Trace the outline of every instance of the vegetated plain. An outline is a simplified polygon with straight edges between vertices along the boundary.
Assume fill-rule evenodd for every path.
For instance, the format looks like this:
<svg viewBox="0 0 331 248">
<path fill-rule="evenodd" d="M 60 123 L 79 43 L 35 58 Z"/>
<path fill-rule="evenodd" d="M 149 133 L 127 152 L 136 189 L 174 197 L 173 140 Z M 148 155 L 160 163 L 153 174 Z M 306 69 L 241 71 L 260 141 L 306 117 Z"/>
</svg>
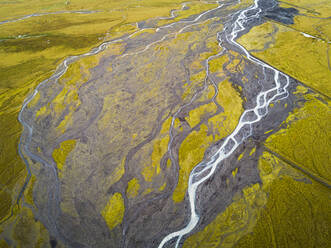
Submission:
<svg viewBox="0 0 331 248">
<path fill-rule="evenodd" d="M 0 108 L 1 120 L 0 147 L 1 151 L 0 170 L 0 247 L 157 247 L 165 235 L 183 228 L 188 221 L 189 211 L 187 191 L 190 172 L 200 162 L 209 158 L 236 127 L 244 110 L 254 106 L 258 92 L 272 85 L 272 72 L 261 68 L 253 63 L 225 39 L 238 12 L 248 8 L 254 1 L 221 1 L 222 7 L 212 1 L 194 1 L 185 3 L 176 0 L 150 1 L 32 1 L 0 1 Z M 201 218 L 198 227 L 180 243 L 184 247 L 330 247 L 330 124 L 330 102 L 331 56 L 329 51 L 331 31 L 331 5 L 327 0 L 260 1 L 262 12 L 258 18 L 249 23 L 237 41 L 255 57 L 291 77 L 288 97 L 271 103 L 268 115 L 253 127 L 253 134 L 245 140 L 198 191 L 197 208 Z M 25 130 L 21 141 L 35 157 L 30 156 L 23 149 L 28 168 L 17 152 L 22 129 L 18 116 L 24 101 L 42 81 L 49 78 L 22 113 L 23 118 L 34 130 L 30 140 Z M 69 63 L 67 70 L 56 80 L 50 77 L 59 70 L 64 59 L 91 51 L 107 41 L 107 48 L 94 55 L 82 57 Z"/>
</svg>

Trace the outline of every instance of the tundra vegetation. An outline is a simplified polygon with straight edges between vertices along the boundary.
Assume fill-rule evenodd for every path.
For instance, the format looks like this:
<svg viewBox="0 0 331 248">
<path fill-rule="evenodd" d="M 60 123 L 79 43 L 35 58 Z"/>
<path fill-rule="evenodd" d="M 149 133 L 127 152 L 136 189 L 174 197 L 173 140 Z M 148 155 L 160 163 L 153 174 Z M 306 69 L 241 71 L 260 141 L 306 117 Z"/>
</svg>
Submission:
<svg viewBox="0 0 331 248">
<path fill-rule="evenodd" d="M 258 93 L 273 86 L 274 73 L 255 64 L 228 40 L 233 22 L 243 10 L 254 4 L 253 0 L 196 1 L 186 2 L 175 0 L 98 0 L 44 1 L 28 0 L 24 1 L 0 1 L 0 153 L 0 247 L 157 247 L 166 235 L 181 229 L 189 222 L 190 209 L 188 191 L 191 172 L 201 161 L 208 161 L 231 133 L 235 130 L 244 111 L 255 106 Z M 268 114 L 252 127 L 252 132 L 197 191 L 196 208 L 200 218 L 198 225 L 178 243 L 184 247 L 331 247 L 330 189 L 331 185 L 330 161 L 331 31 L 331 5 L 328 0 L 294 0 L 290 1 L 258 0 L 262 12 L 252 16 L 236 41 L 254 57 L 290 77 L 287 97 L 274 100 L 268 107 Z M 177 246 L 174 239 L 164 247 Z"/>
</svg>

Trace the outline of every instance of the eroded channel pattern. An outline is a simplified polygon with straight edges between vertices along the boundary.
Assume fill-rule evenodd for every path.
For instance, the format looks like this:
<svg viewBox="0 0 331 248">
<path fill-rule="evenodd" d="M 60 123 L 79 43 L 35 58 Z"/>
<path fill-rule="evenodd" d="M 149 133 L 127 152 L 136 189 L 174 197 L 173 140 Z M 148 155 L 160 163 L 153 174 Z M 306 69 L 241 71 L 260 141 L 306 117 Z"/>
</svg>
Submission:
<svg viewBox="0 0 331 248">
<path fill-rule="evenodd" d="M 247 23 L 256 19 L 260 18 L 260 14 L 263 12 L 262 8 L 259 4 L 260 0 L 255 0 L 254 5 L 240 12 L 233 23 L 226 28 L 230 29 L 223 36 L 221 33 L 217 36 L 221 39 L 225 37 L 226 41 L 238 48 L 249 60 L 263 68 L 263 70 L 271 70 L 274 75 L 273 80 L 275 86 L 269 89 L 261 91 L 256 98 L 256 104 L 254 108 L 245 110 L 240 118 L 237 126 L 233 132 L 225 139 L 221 147 L 207 161 L 203 161 L 196 166 L 190 174 L 188 186 L 188 191 L 191 214 L 190 215 L 190 220 L 186 227 L 176 232 L 170 234 L 163 239 L 159 246 L 161 248 L 168 242 L 173 239 L 177 239 L 176 244 L 176 248 L 178 247 L 183 236 L 188 234 L 195 228 L 199 221 L 199 215 L 196 209 L 196 197 L 197 188 L 213 175 L 218 166 L 222 166 L 222 161 L 231 155 L 240 144 L 247 138 L 252 135 L 252 124 L 259 122 L 262 118 L 268 114 L 269 105 L 274 101 L 283 99 L 288 97 L 287 87 L 289 86 L 289 77 L 276 69 L 257 59 L 250 55 L 248 51 L 242 46 L 235 41 L 239 33 L 245 30 Z M 275 7 L 273 4 L 270 8 Z M 263 80 L 262 83 L 262 89 L 263 87 Z"/>
<path fill-rule="evenodd" d="M 241 163 L 248 162 L 246 176 L 244 169 L 238 173 L 242 181 L 237 186 L 235 181 L 228 183 L 227 188 L 222 184 L 233 168 L 227 161 L 234 158 L 237 149 L 242 149 L 249 136 L 261 136 L 259 142 L 268 138 L 263 134 L 271 129 L 277 129 L 293 106 L 294 97 L 289 93 L 296 84 L 293 79 L 253 56 L 235 40 L 254 26 L 264 22 L 263 16 L 278 5 L 275 1 L 256 0 L 253 5 L 248 1 L 227 1 L 215 3 L 199 3 L 196 11 L 194 3 L 184 3 L 180 9 L 171 11 L 169 18 L 152 19 L 137 24 L 138 31 L 105 43 L 85 54 L 66 58 L 50 78 L 41 83 L 25 101 L 19 116 L 20 121 L 24 127 L 19 149 L 28 169 L 29 175 L 17 201 L 22 198 L 31 176 L 35 175 L 33 213 L 48 229 L 52 237 L 69 247 L 179 247 L 190 232 L 200 230 L 215 216 L 208 214 L 216 208 L 207 209 L 205 204 L 218 205 L 217 211 L 221 212 L 229 205 L 234 195 L 248 185 L 259 182 L 258 172 L 253 162 L 243 159 Z M 202 195 L 204 184 L 221 183 Z M 212 179 L 219 172 L 220 179 Z M 284 102 L 290 106 L 283 110 Z M 270 104 L 276 105 L 270 110 Z M 199 8 L 207 8 L 201 12 Z"/>
</svg>

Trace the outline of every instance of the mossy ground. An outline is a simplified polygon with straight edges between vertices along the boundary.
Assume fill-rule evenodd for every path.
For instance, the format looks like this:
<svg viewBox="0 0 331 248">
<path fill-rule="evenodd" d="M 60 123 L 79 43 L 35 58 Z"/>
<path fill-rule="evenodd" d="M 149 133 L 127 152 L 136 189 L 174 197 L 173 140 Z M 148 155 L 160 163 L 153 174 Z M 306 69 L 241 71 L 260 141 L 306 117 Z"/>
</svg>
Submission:
<svg viewBox="0 0 331 248">
<path fill-rule="evenodd" d="M 302 82 L 304 86 L 300 85 L 294 94 L 302 100 L 281 126 L 281 130 L 273 134 L 266 140 L 265 145 L 267 149 L 259 159 L 258 166 L 260 172 L 261 184 L 257 185 L 252 185 L 243 190 L 242 195 L 234 197 L 232 204 L 201 231 L 194 234 L 185 241 L 184 247 L 305 247 L 330 247 L 330 223 L 331 217 L 329 209 L 330 201 L 330 172 L 329 168 L 330 160 L 329 152 L 331 148 L 330 139 L 330 70 L 328 65 L 327 40 L 329 40 L 329 20 L 314 19 L 308 16 L 328 17 L 331 13 L 330 5 L 323 1 L 298 1 L 282 2 L 281 7 L 296 7 L 301 12 L 309 16 L 298 15 L 294 18 L 295 24 L 286 26 L 268 21 L 261 25 L 255 27 L 247 34 L 240 38 L 239 42 L 259 58 Z M 245 199 L 247 190 L 255 192 L 255 202 L 248 203 Z M 316 39 L 306 37 L 300 31 L 320 38 Z M 237 159 L 242 160 L 243 153 Z"/>
<path fill-rule="evenodd" d="M 1 208 L 0 219 L 3 220 L 8 217 L 27 175 L 24 164 L 18 155 L 17 150 L 18 141 L 21 133 L 21 126 L 17 120 L 17 116 L 23 101 L 36 85 L 50 76 L 60 62 L 67 56 L 84 53 L 106 40 L 117 38 L 125 34 L 129 34 L 137 30 L 136 22 L 152 18 L 169 15 L 171 9 L 180 8 L 181 1 L 176 0 L 154 1 L 47 1 L 41 2 L 32 0 L 17 2 L 1 2 L 0 21 L 16 19 L 28 14 L 67 11 L 89 10 L 100 12 L 82 14 L 78 13 L 57 13 L 20 20 L 1 24 L 0 37 L 0 55 L 3 59 L 0 63 L 0 105 L 1 125 L 0 146 L 1 154 L 0 158 Z M 63 111 L 65 105 L 69 105 L 69 111 L 73 112 L 80 104 L 77 94 L 78 87 L 88 78 L 89 68 L 93 66 L 98 56 L 84 59 L 79 63 L 71 66 L 62 80 L 64 87 L 63 92 L 54 99 L 53 105 L 46 105 L 41 107 L 37 115 L 39 117 L 49 114 L 59 118 L 59 113 Z M 69 114 L 58 126 L 58 131 L 63 133 L 72 121 Z M 57 163 L 60 158 L 59 171 L 66 170 L 64 165 L 65 157 L 64 150 L 60 148 L 62 155 L 54 154 Z M 125 172 L 122 164 L 114 173 L 114 183 Z M 195 7 L 187 13 L 179 15 L 187 17 L 202 10 L 196 4 Z M 39 101 L 39 95 L 29 104 L 30 108 Z M 203 9 L 213 8 L 211 4 Z M 27 196 L 29 203 L 32 199 L 31 196 Z"/>
<path fill-rule="evenodd" d="M 255 184 L 247 187 L 243 190 L 241 195 L 236 195 L 232 200 L 230 206 L 201 231 L 194 234 L 185 241 L 184 247 L 283 247 L 328 247 L 330 244 L 330 215 L 328 209 L 330 202 L 329 193 L 329 189 L 318 182 L 312 180 L 304 174 L 268 152 L 264 152 L 259 160 L 258 167 L 260 172 L 261 184 Z"/>
<path fill-rule="evenodd" d="M 286 129 L 283 130 L 272 135 L 267 139 L 266 144 L 267 147 L 285 157 L 308 172 L 319 178 L 326 181 L 330 184 L 331 180 L 331 175 L 328 167 L 330 159 L 329 154 L 331 147 L 329 136 L 327 136 L 331 133 L 329 122 L 330 112 L 329 101 L 325 102 L 315 99 L 316 96 L 308 95 L 307 101 L 301 108 L 297 109 L 290 115 L 285 123 Z"/>
<path fill-rule="evenodd" d="M 294 25 L 286 27 L 269 21 L 254 28 L 239 41 L 256 56 L 301 81 L 312 89 L 324 95 L 312 94 L 303 85 L 296 93 L 306 101 L 294 110 L 283 124 L 283 129 L 271 135 L 264 145 L 275 154 L 265 151 L 259 161 L 261 183 L 248 186 L 233 198 L 233 202 L 208 225 L 185 241 L 184 247 L 273 247 L 328 247 L 330 243 L 329 189 L 313 179 L 317 178 L 326 184 L 330 184 L 329 161 L 329 99 L 330 93 L 328 59 L 329 22 L 312 20 L 316 28 L 311 30 L 309 17 L 296 16 Z M 7 4 L 0 11 L 4 19 L 10 19 L 36 12 L 51 12 L 63 10 L 101 10 L 101 12 L 86 14 L 59 14 L 37 17 L 1 25 L 0 38 L 0 56 L 6 58 L 0 62 L 1 165 L 0 220 L 8 217 L 26 176 L 25 166 L 17 155 L 17 143 L 22 130 L 16 117 L 23 100 L 39 82 L 48 77 L 64 57 L 85 52 L 103 41 L 136 31 L 136 22 L 155 17 L 168 15 L 170 10 L 179 6 L 176 0 L 152 1 L 45 1 L 37 4 L 33 0 Z M 170 117 L 165 118 L 160 131 L 149 145 L 134 158 L 144 166 L 128 172 L 125 167 L 127 154 L 131 148 L 142 142 L 149 134 L 149 129 L 126 130 L 123 124 L 135 124 L 134 114 L 126 109 L 112 108 L 122 103 L 131 104 L 132 93 L 128 91 L 120 91 L 120 85 L 113 85 L 115 91 L 104 97 L 101 113 L 95 124 L 99 139 L 106 144 L 117 144 L 105 146 L 111 152 L 103 153 L 97 143 L 84 143 L 80 140 L 66 140 L 54 149 L 53 155 L 60 176 L 65 181 L 79 186 L 79 181 L 96 180 L 100 191 L 107 192 L 108 200 L 100 199 L 93 190 L 86 190 L 84 197 L 94 199 L 99 212 L 111 231 L 121 224 L 125 214 L 124 198 L 128 198 L 131 203 L 143 196 L 164 191 L 168 186 L 164 173 L 173 167 L 168 157 L 165 168 L 161 168 L 162 160 L 168 153 Z M 193 167 L 203 159 L 206 149 L 212 144 L 228 135 L 234 129 L 243 110 L 244 101 L 228 79 L 218 84 L 219 93 L 214 100 L 224 109 L 217 114 L 217 105 L 210 100 L 216 92 L 211 84 L 198 100 L 201 104 L 189 111 L 185 120 L 190 128 L 196 128 L 183 140 L 178 152 L 179 168 L 178 182 L 171 199 L 178 204 L 183 202 L 186 193 L 188 177 Z M 90 69 L 99 65 L 101 55 L 119 56 L 125 48 L 116 44 L 99 56 L 87 57 L 72 65 L 58 83 L 64 88 L 51 101 L 41 106 L 35 117 L 41 119 L 51 114 L 57 132 L 62 135 L 74 125 L 73 113 L 78 110 L 82 103 L 78 91 L 90 78 Z M 157 70 L 147 56 L 138 58 L 142 65 L 136 76 L 139 87 L 134 101 L 137 106 L 145 104 L 150 113 L 140 121 L 141 126 L 148 127 L 155 122 L 157 114 L 153 109 L 168 106 L 153 102 L 153 98 L 166 102 L 165 88 L 154 82 L 167 76 L 162 74 L 155 78 Z M 33 213 L 25 207 L 13 212 L 13 242 L 19 247 L 49 247 L 49 235 L 41 223 L 33 220 Z M 158 67 L 165 67 L 169 62 L 168 57 L 172 57 L 172 64 L 179 63 L 189 49 L 194 53 L 201 47 L 201 38 L 211 31 L 202 27 L 199 33 L 187 32 L 177 35 L 175 39 L 154 46 L 153 55 L 159 62 Z M 221 50 L 213 36 L 206 44 L 205 51 L 187 62 L 191 75 L 176 94 L 187 103 L 203 84 L 206 75 L 203 61 Z M 73 202 L 73 189 L 63 183 L 61 210 L 74 218 L 79 217 Z M 322 17 L 329 16 L 330 8 L 323 1 L 313 4 L 307 0 L 289 2 L 283 2 L 282 6 L 293 4 L 312 10 L 314 16 L 318 11 Z M 188 11 L 179 12 L 176 21 L 216 6 L 193 3 Z M 220 77 L 224 76 L 222 68 L 228 57 L 222 56 L 209 62 L 210 72 Z M 131 173 L 130 180 L 125 183 L 125 193 L 107 191 L 122 179 L 125 173 Z M 32 176 L 23 200 L 33 206 L 33 188 L 36 178 Z M 226 68 L 232 72 L 244 70 L 235 58 Z M 112 161 L 112 171 L 106 169 L 94 172 L 94 166 L 101 167 Z M 153 30 L 146 30 L 131 38 L 156 34 Z M 293 169 L 290 165 L 278 158 L 278 154 L 303 170 Z M 175 128 L 182 132 L 184 127 L 178 117 L 175 121 Z M 38 95 L 29 106 L 35 107 L 43 96 Z M 307 38 L 298 31 L 316 35 L 319 39 Z M 88 168 L 85 162 L 94 160 L 99 162 Z M 126 134 L 130 144 L 120 144 Z M 162 20 L 157 24 L 167 24 L 175 20 Z M 0 246 L 12 245 L 1 239 Z M 247 6 L 252 1 L 243 1 L 241 6 Z M 87 175 L 83 167 L 94 173 Z M 236 177 L 238 168 L 230 172 Z M 97 173 L 108 175 L 100 179 Z M 216 114 L 206 121 L 204 117 Z M 266 50 L 264 45 L 269 42 L 270 46 Z M 123 74 L 118 80 L 125 81 Z M 250 156 L 257 151 L 252 148 Z M 108 72 L 112 72 L 111 64 Z"/>
<path fill-rule="evenodd" d="M 331 78 L 330 63 L 330 54 L 328 51 L 330 36 L 329 32 L 324 32 L 323 29 L 330 30 L 324 25 L 329 25 L 330 21 L 324 20 L 314 24 L 311 22 L 316 22 L 314 18 L 310 18 L 303 16 L 298 16 L 294 18 L 295 24 L 286 26 L 269 21 L 259 26 L 254 27 L 250 32 L 239 39 L 239 43 L 245 46 L 252 54 L 291 76 L 292 76 L 313 89 L 329 97 L 331 96 L 331 87 L 328 80 Z M 309 37 L 305 37 L 301 32 L 321 37 L 317 39 Z M 272 43 L 265 50 L 263 45 L 268 42 Z M 269 34 L 276 30 L 274 35 Z"/>
<path fill-rule="evenodd" d="M 225 81 L 220 83 L 218 87 L 219 93 L 216 97 L 216 101 L 223 107 L 224 111 L 210 118 L 206 124 L 201 122 L 204 114 L 216 114 L 216 106 L 214 102 L 204 105 L 190 111 L 189 115 L 187 119 L 188 122 L 192 128 L 199 124 L 199 129 L 190 133 L 185 139 L 181 145 L 179 151 L 179 162 L 180 166 L 178 183 L 173 195 L 173 200 L 176 202 L 182 202 L 186 194 L 188 179 L 191 171 L 199 162 L 203 160 L 205 151 L 212 143 L 225 137 L 233 131 L 243 110 L 242 105 L 242 100 L 236 91 L 226 79 Z M 211 97 L 214 95 L 206 93 Z"/>
<path fill-rule="evenodd" d="M 266 152 L 261 158 L 259 163 L 260 175 L 263 182 L 263 190 L 268 196 L 267 202 L 258 215 L 256 224 L 251 232 L 239 240 L 234 247 L 326 247 L 330 246 L 330 223 L 331 217 L 329 209 L 330 201 L 330 190 L 326 187 L 308 177 L 276 157 Z"/>
<path fill-rule="evenodd" d="M 121 223 L 124 215 L 124 203 L 122 195 L 119 193 L 114 193 L 116 194 L 112 195 L 104 209 L 103 208 L 102 214 L 110 230 L 111 230 Z"/>
</svg>

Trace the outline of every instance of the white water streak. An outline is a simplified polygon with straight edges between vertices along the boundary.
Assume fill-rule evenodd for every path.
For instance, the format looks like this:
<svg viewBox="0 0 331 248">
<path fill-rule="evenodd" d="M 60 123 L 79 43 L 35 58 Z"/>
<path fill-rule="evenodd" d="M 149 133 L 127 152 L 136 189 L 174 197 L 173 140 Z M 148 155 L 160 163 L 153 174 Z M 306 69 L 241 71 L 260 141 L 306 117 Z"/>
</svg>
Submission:
<svg viewBox="0 0 331 248">
<path fill-rule="evenodd" d="M 261 91 L 256 98 L 256 105 L 254 108 L 245 110 L 241 116 L 238 124 L 234 131 L 227 137 L 222 145 L 213 155 L 208 161 L 203 161 L 199 164 L 191 171 L 188 184 L 188 192 L 190 208 L 190 221 L 184 228 L 178 231 L 171 233 L 164 238 L 159 245 L 158 248 L 163 248 L 166 243 L 176 238 L 177 238 L 176 245 L 175 247 L 178 248 L 180 241 L 184 235 L 189 234 L 197 225 L 200 217 L 196 211 L 196 192 L 197 188 L 213 175 L 218 165 L 224 160 L 229 157 L 244 140 L 246 138 L 252 135 L 252 124 L 253 124 L 259 121 L 268 114 L 268 109 L 269 105 L 272 101 L 284 99 L 288 96 L 287 88 L 289 84 L 289 77 L 263 62 L 251 56 L 245 48 L 235 41 L 239 33 L 245 29 L 244 25 L 248 18 L 247 16 L 248 12 L 258 11 L 254 15 L 249 17 L 249 19 L 258 18 L 262 10 L 259 8 L 258 4 L 259 0 L 255 0 L 254 5 L 240 12 L 233 25 L 232 32 L 226 36 L 227 41 L 241 50 L 250 61 L 262 67 L 264 69 L 262 70 L 269 69 L 274 72 L 274 79 L 275 87 L 265 91 Z M 247 124 L 249 127 L 249 132 L 239 141 L 236 140 L 235 136 L 241 132 Z M 244 120 L 246 115 L 253 112 L 255 119 L 251 121 L 247 120 Z M 286 80 L 286 84 L 282 87 L 279 76 L 282 75 Z M 276 92 L 271 98 L 270 96 L 274 91 Z M 208 174 L 204 175 L 202 174 L 208 171 Z"/>
<path fill-rule="evenodd" d="M 29 157 L 38 162 L 51 169 L 55 176 L 53 177 L 55 178 L 54 187 L 58 187 L 58 181 L 56 167 L 30 151 L 30 145 L 33 133 L 33 127 L 24 119 L 23 114 L 26 109 L 28 105 L 35 97 L 38 93 L 41 87 L 47 83 L 52 80 L 56 81 L 65 74 L 68 69 L 69 65 L 78 60 L 82 58 L 95 55 L 103 51 L 111 44 L 115 43 L 122 42 L 132 37 L 146 29 L 141 29 L 134 32 L 130 35 L 124 38 L 121 38 L 110 41 L 104 42 L 97 47 L 86 53 L 81 55 L 77 55 L 71 56 L 65 59 L 56 69 L 53 75 L 49 78 L 41 82 L 33 91 L 24 101 L 21 109 L 18 116 L 19 121 L 23 127 L 23 132 L 20 138 L 18 149 L 19 154 L 26 166 L 28 173 L 27 178 L 21 190 L 17 199 L 18 204 L 28 183 L 31 177 L 31 172 L 29 163 L 25 156 Z M 193 24 L 183 27 L 179 32 L 175 33 L 176 35 L 181 32 L 186 28 L 193 25 L 203 16 L 211 11 L 216 9 L 212 9 L 202 13 L 198 17 L 193 20 L 184 22 L 187 23 L 191 23 Z M 28 15 L 18 19 L 0 22 L 0 24 L 27 19 L 27 18 L 49 14 L 57 14 L 58 12 L 52 13 L 45 13 Z M 146 50 L 152 45 L 158 42 L 158 41 L 147 45 L 142 51 Z M 88 12 L 78 11 L 73 13 L 79 13 L 84 14 Z M 167 36 L 166 34 L 161 40 L 165 39 Z M 173 24 L 180 23 L 178 22 L 174 22 Z M 25 136 L 24 132 L 28 132 Z M 66 13 L 65 11 L 60 13 Z"/>
</svg>

